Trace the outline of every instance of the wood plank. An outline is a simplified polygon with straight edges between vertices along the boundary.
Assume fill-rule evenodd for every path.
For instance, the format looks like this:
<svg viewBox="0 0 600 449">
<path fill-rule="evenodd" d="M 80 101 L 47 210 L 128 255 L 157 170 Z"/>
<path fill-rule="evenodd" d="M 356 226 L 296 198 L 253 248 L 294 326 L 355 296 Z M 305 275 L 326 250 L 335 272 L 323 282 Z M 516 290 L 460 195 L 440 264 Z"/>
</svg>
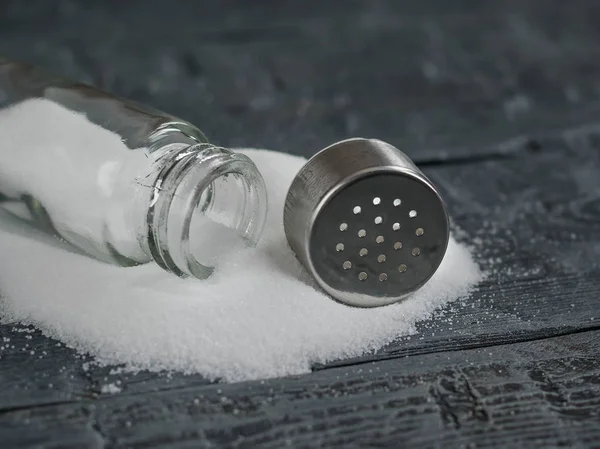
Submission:
<svg viewBox="0 0 600 449">
<path fill-rule="evenodd" d="M 228 1 L 228 8 L 217 2 L 204 2 L 201 14 L 193 2 L 165 12 L 161 2 L 131 1 L 126 9 L 119 2 L 89 1 L 84 4 L 38 2 L 26 11 L 21 7 L 6 8 L 0 31 L 0 52 L 39 63 L 68 75 L 180 115 L 199 125 L 215 141 L 226 146 L 255 145 L 309 155 L 337 140 L 355 135 L 385 139 L 403 148 L 416 159 L 499 151 L 495 144 L 504 140 L 596 121 L 600 108 L 597 82 L 600 71 L 597 44 L 600 33 L 592 18 L 598 13 L 596 2 L 582 0 L 545 7 L 541 2 L 512 1 L 481 6 L 476 1 L 447 7 L 444 2 L 352 2 L 343 8 L 327 2 L 305 1 L 301 9 L 291 3 Z M 111 33 L 104 32 L 103 23 L 110 23 Z"/>
<path fill-rule="evenodd" d="M 591 447 L 600 440 L 600 368 L 597 362 L 600 352 L 600 332 L 596 331 L 548 339 L 542 342 L 526 342 L 495 347 L 395 359 L 361 366 L 332 368 L 309 375 L 267 381 L 220 385 L 190 385 L 142 394 L 126 390 L 119 396 L 103 396 L 98 400 L 82 399 L 79 403 L 53 405 L 0 412 L 0 440 L 21 448 L 78 447 L 201 447 L 347 447 L 453 447 L 475 445 L 479 447 Z"/>
</svg>

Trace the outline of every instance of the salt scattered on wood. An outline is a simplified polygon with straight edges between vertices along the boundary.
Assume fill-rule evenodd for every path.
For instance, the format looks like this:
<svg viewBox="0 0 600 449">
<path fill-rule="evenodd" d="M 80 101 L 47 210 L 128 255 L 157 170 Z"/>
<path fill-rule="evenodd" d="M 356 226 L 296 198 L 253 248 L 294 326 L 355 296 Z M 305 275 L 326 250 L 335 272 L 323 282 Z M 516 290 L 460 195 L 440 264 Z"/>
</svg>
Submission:
<svg viewBox="0 0 600 449">
<path fill-rule="evenodd" d="M 121 392 L 122 388 L 115 383 L 111 383 L 103 385 L 102 384 L 100 391 L 104 394 L 116 394 Z"/>
<path fill-rule="evenodd" d="M 398 337 L 415 334 L 417 322 L 429 318 L 436 309 L 469 293 L 483 275 L 466 247 L 451 238 L 445 259 L 433 278 L 412 297 L 401 303 L 374 309 L 356 309 L 336 303 L 316 288 L 287 245 L 283 231 L 282 212 L 287 188 L 305 160 L 294 156 L 262 150 L 245 150 L 262 172 L 268 187 L 270 209 L 264 235 L 258 247 L 234 253 L 225 259 L 209 280 L 180 279 L 152 264 L 129 268 L 115 267 L 0 229 L 0 294 L 0 321 L 34 325 L 47 335 L 96 358 L 97 363 L 126 365 L 127 369 L 174 370 L 230 381 L 273 377 L 308 372 L 312 364 L 360 355 L 380 348 Z"/>
</svg>

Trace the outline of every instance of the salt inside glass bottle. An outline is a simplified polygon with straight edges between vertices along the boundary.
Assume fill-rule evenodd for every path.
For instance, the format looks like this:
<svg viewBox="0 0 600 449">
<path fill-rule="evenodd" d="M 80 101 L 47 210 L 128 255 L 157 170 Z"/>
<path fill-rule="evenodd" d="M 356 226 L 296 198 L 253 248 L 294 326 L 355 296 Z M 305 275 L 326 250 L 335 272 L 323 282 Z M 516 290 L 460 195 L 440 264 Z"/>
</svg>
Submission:
<svg viewBox="0 0 600 449">
<path fill-rule="evenodd" d="M 39 231 L 60 237 L 78 251 L 106 262 L 129 266 L 155 261 L 164 269 L 180 276 L 192 276 L 202 279 L 211 275 L 220 258 L 241 248 L 256 244 L 263 229 L 267 207 L 266 191 L 263 178 L 252 161 L 244 155 L 210 144 L 202 133 L 190 123 L 151 108 L 106 93 L 92 87 L 51 76 L 32 66 L 0 58 L 0 208 L 4 215 L 32 225 Z"/>
</svg>

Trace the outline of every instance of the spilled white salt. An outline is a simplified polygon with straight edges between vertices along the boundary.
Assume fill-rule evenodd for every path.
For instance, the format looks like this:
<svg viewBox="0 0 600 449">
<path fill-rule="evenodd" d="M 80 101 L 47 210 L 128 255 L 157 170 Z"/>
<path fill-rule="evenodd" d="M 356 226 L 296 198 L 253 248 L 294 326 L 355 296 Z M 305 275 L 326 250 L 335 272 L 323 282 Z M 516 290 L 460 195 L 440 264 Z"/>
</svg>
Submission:
<svg viewBox="0 0 600 449">
<path fill-rule="evenodd" d="M 356 356 L 379 348 L 398 337 L 416 332 L 416 322 L 429 318 L 434 310 L 468 293 L 483 276 L 467 248 L 451 239 L 445 259 L 433 278 L 413 296 L 402 303 L 375 309 L 356 309 L 336 303 L 316 289 L 287 245 L 283 231 L 282 214 L 286 191 L 293 178 L 304 162 L 303 158 L 262 150 L 245 150 L 264 175 L 268 188 L 270 207 L 264 235 L 257 248 L 244 250 L 225 260 L 209 280 L 180 279 L 151 264 L 130 268 L 116 267 L 74 254 L 23 236 L 0 231 L 0 296 L 0 321 L 35 325 L 46 334 L 93 356 L 101 363 L 126 365 L 128 369 L 175 370 L 231 381 L 271 377 L 308 372 L 312 364 Z"/>
<path fill-rule="evenodd" d="M 103 385 L 102 384 L 100 391 L 104 394 L 116 394 L 121 392 L 122 388 L 115 383 L 111 383 Z"/>
<path fill-rule="evenodd" d="M 0 193 L 19 199 L 23 193 L 27 193 L 41 203 L 52 219 L 52 224 L 66 240 L 100 258 L 108 236 L 113 247 L 122 254 L 135 258 L 139 257 L 139 247 L 131 223 L 135 203 L 133 194 L 136 180 L 143 179 L 151 170 L 151 162 L 145 148 L 130 150 L 119 135 L 91 122 L 85 114 L 74 112 L 53 101 L 42 98 L 31 98 L 6 108 L 0 108 Z M 10 209 L 15 215 L 28 218 L 30 213 L 21 201 L 3 203 L 4 208 Z"/>
</svg>

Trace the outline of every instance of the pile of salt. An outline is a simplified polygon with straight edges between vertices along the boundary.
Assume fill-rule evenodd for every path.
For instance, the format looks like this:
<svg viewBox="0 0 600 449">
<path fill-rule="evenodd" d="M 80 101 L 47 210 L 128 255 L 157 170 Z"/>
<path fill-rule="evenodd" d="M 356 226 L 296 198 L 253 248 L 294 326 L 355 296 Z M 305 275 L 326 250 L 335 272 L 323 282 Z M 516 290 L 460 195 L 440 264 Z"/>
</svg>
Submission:
<svg viewBox="0 0 600 449">
<path fill-rule="evenodd" d="M 0 293 L 0 321 L 35 325 L 47 335 L 60 340 L 79 351 L 91 354 L 101 363 L 126 365 L 127 369 L 174 370 L 233 381 L 271 377 L 308 372 L 312 364 L 356 356 L 379 348 L 400 336 L 414 334 L 416 323 L 431 316 L 434 310 L 468 293 L 483 276 L 468 249 L 451 238 L 444 261 L 434 276 L 421 290 L 404 302 L 377 309 L 356 309 L 336 303 L 315 288 L 286 243 L 282 223 L 282 212 L 286 191 L 294 176 L 304 163 L 304 159 L 280 153 L 261 150 L 246 150 L 264 176 L 268 189 L 270 208 L 264 235 L 257 248 L 233 253 L 224 260 L 209 280 L 180 279 L 151 264 L 129 268 L 114 267 L 37 241 L 0 230 Z"/>
</svg>

